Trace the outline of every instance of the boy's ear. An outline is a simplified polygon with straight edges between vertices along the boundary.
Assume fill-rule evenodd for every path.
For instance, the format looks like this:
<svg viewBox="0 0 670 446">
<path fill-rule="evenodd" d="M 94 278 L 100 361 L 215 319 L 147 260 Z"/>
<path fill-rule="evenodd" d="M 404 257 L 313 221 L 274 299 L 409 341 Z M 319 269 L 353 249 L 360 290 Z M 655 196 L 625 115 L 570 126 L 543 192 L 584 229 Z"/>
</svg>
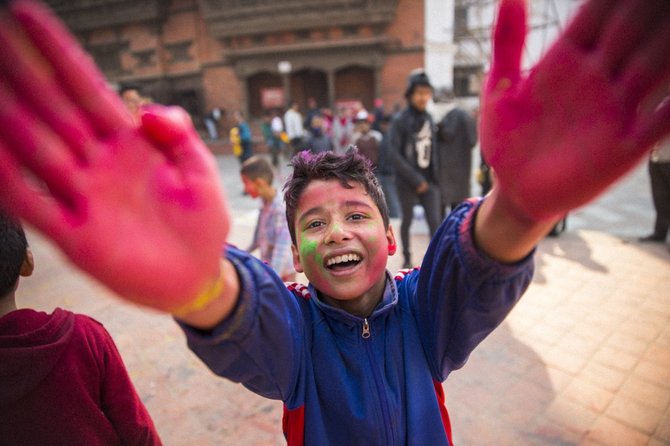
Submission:
<svg viewBox="0 0 670 446">
<path fill-rule="evenodd" d="M 31 249 L 29 248 L 26 249 L 26 254 L 22 263 L 20 270 L 20 276 L 26 277 L 31 276 L 34 270 L 34 260 Z"/>
<path fill-rule="evenodd" d="M 386 238 L 388 243 L 389 249 L 389 256 L 395 254 L 397 246 L 396 241 L 396 239 L 394 233 L 393 228 L 389 223 L 389 226 L 386 232 Z M 393 250 L 391 250 L 391 247 L 393 247 Z"/>
<path fill-rule="evenodd" d="M 293 259 L 293 266 L 297 273 L 303 273 L 304 271 L 302 267 L 297 246 L 293 244 L 292 243 L 291 248 Z"/>
</svg>

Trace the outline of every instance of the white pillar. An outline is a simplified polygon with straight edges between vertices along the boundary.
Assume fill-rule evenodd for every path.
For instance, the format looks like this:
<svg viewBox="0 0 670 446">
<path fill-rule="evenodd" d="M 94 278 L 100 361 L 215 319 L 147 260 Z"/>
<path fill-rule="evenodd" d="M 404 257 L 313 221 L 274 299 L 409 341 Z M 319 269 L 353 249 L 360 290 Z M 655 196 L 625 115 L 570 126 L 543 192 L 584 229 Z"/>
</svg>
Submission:
<svg viewBox="0 0 670 446">
<path fill-rule="evenodd" d="M 453 43 L 454 5 L 454 0 L 424 0 L 425 34 L 425 47 L 424 60 L 425 70 L 436 89 L 453 89 L 453 67 L 456 48 Z"/>
</svg>

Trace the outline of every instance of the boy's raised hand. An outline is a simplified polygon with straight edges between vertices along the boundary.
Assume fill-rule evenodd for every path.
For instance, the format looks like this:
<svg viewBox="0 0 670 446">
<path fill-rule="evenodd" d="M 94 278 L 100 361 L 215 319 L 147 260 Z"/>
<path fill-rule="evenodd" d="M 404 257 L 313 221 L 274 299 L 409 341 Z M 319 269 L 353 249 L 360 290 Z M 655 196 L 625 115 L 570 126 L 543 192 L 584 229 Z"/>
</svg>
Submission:
<svg viewBox="0 0 670 446">
<path fill-rule="evenodd" d="M 520 72 L 520 62 L 526 30 L 526 0 L 502 0 L 494 33 L 494 56 L 482 99 L 481 146 L 487 160 L 495 169 L 500 196 L 505 198 L 518 216 L 536 221 L 553 219 L 589 201 L 637 163 L 655 141 L 670 131 L 670 103 L 652 112 L 645 110 L 645 101 L 662 89 L 667 89 L 670 79 L 670 2 L 666 0 L 593 0 L 586 2 L 570 25 L 543 58 L 527 75 Z"/>
<path fill-rule="evenodd" d="M 209 290 L 219 274 L 221 252 L 229 227 L 229 219 L 214 159 L 193 129 L 189 116 L 181 109 L 149 105 L 143 114 L 141 126 L 136 126 L 117 95 L 106 86 L 104 78 L 59 21 L 40 5 L 28 0 L 16 0 L 0 12 L 0 45 L 3 49 L 0 68 L 0 206 L 36 227 L 59 245 L 75 264 L 127 299 L 165 311 L 178 311 Z"/>
</svg>

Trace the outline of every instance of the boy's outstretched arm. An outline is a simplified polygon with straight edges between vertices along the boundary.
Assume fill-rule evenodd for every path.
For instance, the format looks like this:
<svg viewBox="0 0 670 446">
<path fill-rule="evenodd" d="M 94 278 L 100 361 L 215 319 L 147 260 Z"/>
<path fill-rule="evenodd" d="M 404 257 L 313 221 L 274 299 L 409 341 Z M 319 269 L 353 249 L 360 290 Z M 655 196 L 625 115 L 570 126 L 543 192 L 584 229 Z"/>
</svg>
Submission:
<svg viewBox="0 0 670 446">
<path fill-rule="evenodd" d="M 670 131 L 670 103 L 655 109 L 645 103 L 661 89 L 667 89 L 670 82 L 670 4 L 667 0 L 592 0 L 585 3 L 569 26 L 539 63 L 527 75 L 519 70 L 526 29 L 526 0 L 502 0 L 494 32 L 493 61 L 482 97 L 481 144 L 484 155 L 496 172 L 496 186 L 479 211 L 475 225 L 475 237 L 480 248 L 495 259 L 510 262 L 523 258 L 561 217 L 569 211 L 590 201 L 633 167 L 657 140 Z"/>
<path fill-rule="evenodd" d="M 115 92 L 109 89 L 104 78 L 59 21 L 40 5 L 30 0 L 17 0 L 0 9 L 0 46 L 4 49 L 0 61 L 0 131 L 0 206 L 34 226 L 54 241 L 76 265 L 128 300 L 163 311 L 170 312 L 199 327 L 214 325 L 230 311 L 236 300 L 239 286 L 233 266 L 221 257 L 229 226 L 228 212 L 220 185 L 215 161 L 194 130 L 188 115 L 182 109 L 151 106 L 142 114 L 141 125 L 136 126 Z"/>
</svg>

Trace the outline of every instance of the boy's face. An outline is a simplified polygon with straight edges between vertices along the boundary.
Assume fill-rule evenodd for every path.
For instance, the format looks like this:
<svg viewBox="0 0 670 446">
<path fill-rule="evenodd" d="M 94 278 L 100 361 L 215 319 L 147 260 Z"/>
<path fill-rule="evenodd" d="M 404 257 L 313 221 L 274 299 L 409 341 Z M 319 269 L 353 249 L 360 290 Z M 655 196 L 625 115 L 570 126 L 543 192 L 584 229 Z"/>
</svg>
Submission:
<svg viewBox="0 0 670 446">
<path fill-rule="evenodd" d="M 240 175 L 243 183 L 244 191 L 252 198 L 258 198 L 260 194 L 258 180 L 253 180 L 245 175 Z"/>
<path fill-rule="evenodd" d="M 299 200 L 295 220 L 297 246 L 293 245 L 294 266 L 298 272 L 303 272 L 328 303 L 354 313 L 371 311 L 380 299 L 385 284 L 385 273 L 389 245 L 395 245 L 395 239 L 391 227 L 386 230 L 379 210 L 362 185 L 355 183 L 351 189 L 344 188 L 337 180 L 314 180 L 306 187 Z"/>
</svg>

